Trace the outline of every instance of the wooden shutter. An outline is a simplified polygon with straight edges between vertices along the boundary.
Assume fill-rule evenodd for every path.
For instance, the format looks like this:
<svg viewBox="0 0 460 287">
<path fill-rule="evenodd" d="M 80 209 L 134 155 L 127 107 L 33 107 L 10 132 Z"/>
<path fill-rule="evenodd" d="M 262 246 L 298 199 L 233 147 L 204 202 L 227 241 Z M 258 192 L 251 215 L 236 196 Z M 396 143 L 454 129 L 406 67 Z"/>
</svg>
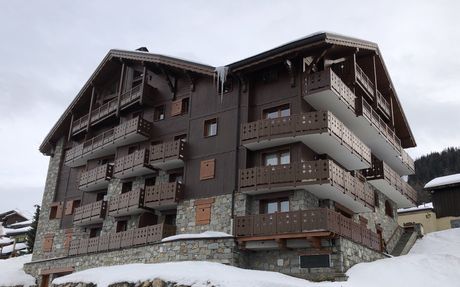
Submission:
<svg viewBox="0 0 460 287">
<path fill-rule="evenodd" d="M 171 116 L 173 116 L 180 115 L 182 112 L 182 99 L 177 100 L 172 102 L 171 112 Z"/>
<path fill-rule="evenodd" d="M 64 248 L 65 250 L 69 250 L 70 248 L 70 244 L 72 240 L 73 232 L 73 230 L 71 229 L 67 229 L 65 232 L 64 244 Z"/>
<path fill-rule="evenodd" d="M 58 219 L 62 218 L 62 217 L 64 206 L 63 202 L 59 202 L 57 206 L 56 219 Z"/>
<path fill-rule="evenodd" d="M 73 211 L 74 200 L 70 200 L 66 202 L 64 215 L 71 215 Z"/>
<path fill-rule="evenodd" d="M 54 235 L 55 234 L 46 234 L 44 237 L 42 248 L 43 252 L 51 252 L 52 250 Z"/>
<path fill-rule="evenodd" d="M 209 159 L 211 160 L 207 160 L 201 161 L 200 168 L 200 180 L 202 180 L 211 179 L 215 177 L 215 159 Z"/>
<path fill-rule="evenodd" d="M 213 197 L 210 199 L 206 199 L 196 200 L 195 203 L 195 210 L 196 214 L 195 223 L 197 225 L 201 225 L 210 224 L 211 218 L 211 210 L 212 204 L 214 201 Z"/>
</svg>

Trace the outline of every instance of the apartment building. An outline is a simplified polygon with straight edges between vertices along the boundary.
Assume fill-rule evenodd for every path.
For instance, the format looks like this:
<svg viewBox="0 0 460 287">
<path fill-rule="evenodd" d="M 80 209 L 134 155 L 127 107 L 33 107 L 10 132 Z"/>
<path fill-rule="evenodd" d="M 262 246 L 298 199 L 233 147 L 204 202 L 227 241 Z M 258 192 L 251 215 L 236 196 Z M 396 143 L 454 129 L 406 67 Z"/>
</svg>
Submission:
<svg viewBox="0 0 460 287">
<path fill-rule="evenodd" d="M 50 160 L 33 259 L 25 268 L 44 286 L 54 277 L 95 266 L 142 262 L 147 263 L 183 260 L 207 260 L 253 269 L 277 271 L 304 278 L 331 279 L 340 277 L 352 264 L 381 258 L 396 245 L 401 235 L 397 226 L 396 208 L 416 206 L 416 193 L 401 177 L 415 172 L 413 161 L 404 149 L 414 147 L 416 143 L 377 45 L 370 42 L 330 33 L 318 33 L 223 67 L 214 67 L 148 52 L 144 47 L 135 51 L 110 50 L 43 141 L 40 149 Z M 217 230 L 221 235 L 203 238 L 186 235 Z M 184 235 L 172 239 L 167 237 L 178 234 Z"/>
</svg>

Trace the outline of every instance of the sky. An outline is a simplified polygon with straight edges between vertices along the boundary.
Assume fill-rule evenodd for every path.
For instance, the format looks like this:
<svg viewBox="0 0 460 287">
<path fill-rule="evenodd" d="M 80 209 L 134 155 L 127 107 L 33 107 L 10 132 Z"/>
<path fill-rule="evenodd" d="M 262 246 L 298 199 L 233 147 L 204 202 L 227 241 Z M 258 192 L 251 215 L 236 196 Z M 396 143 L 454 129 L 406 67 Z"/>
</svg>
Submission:
<svg viewBox="0 0 460 287">
<path fill-rule="evenodd" d="M 460 62 L 459 1 L 269 1 L 172 1 L 70 1 L 66 0 L 46 1 L 0 0 L 0 211 L 14 208 L 32 212 L 34 204 L 41 204 L 49 158 L 37 151 L 40 143 L 109 50 L 115 48 L 133 50 L 144 45 L 151 52 L 185 58 L 215 66 L 228 64 L 318 31 L 330 31 L 376 42 L 379 46 L 417 142 L 418 146 L 407 151 L 415 158 L 424 154 L 460 144 L 459 120 L 460 106 Z"/>
</svg>

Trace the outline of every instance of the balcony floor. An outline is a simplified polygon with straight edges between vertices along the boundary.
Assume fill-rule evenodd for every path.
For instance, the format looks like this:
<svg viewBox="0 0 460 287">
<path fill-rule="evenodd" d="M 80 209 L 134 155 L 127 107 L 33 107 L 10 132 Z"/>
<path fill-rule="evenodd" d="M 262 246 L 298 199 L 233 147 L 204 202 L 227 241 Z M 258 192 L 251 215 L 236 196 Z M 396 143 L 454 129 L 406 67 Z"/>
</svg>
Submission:
<svg viewBox="0 0 460 287">
<path fill-rule="evenodd" d="M 182 159 L 175 158 L 173 159 L 168 160 L 162 161 L 164 160 L 151 161 L 150 163 L 154 168 L 164 170 L 168 170 L 183 167 L 184 165 L 184 163 Z"/>
<path fill-rule="evenodd" d="M 391 185 L 384 179 L 375 179 L 373 180 L 368 180 L 369 183 L 377 189 L 383 193 L 397 204 L 398 208 L 400 208 L 415 207 L 416 205 L 404 195 L 399 191 L 396 189 Z"/>
<path fill-rule="evenodd" d="M 104 179 L 99 181 L 79 186 L 79 190 L 85 191 L 86 192 L 95 191 L 107 188 L 109 184 L 109 180 L 106 180 Z"/>
<path fill-rule="evenodd" d="M 155 173 L 155 172 L 152 167 L 146 166 L 139 166 L 134 168 L 123 170 L 125 171 L 115 173 L 114 176 L 116 178 L 121 179 L 125 179 L 127 178 L 141 176 L 149 174 Z"/>
<path fill-rule="evenodd" d="M 360 201 L 343 192 L 341 188 L 335 186 L 328 182 L 324 181 L 321 185 L 319 182 L 310 182 L 300 183 L 295 186 L 282 184 L 276 185 L 272 185 L 269 187 L 258 187 L 257 189 L 243 188 L 242 192 L 247 194 L 254 195 L 266 193 L 272 193 L 281 191 L 300 190 L 305 190 L 311 193 L 317 197 L 321 199 L 330 199 L 335 201 L 346 207 L 354 212 L 358 213 L 363 212 L 372 212 L 373 210 L 365 205 Z"/>
<path fill-rule="evenodd" d="M 266 139 L 256 142 L 243 143 L 243 145 L 250 150 L 258 150 L 297 142 L 301 142 L 319 154 L 327 154 L 329 155 L 342 165 L 349 170 L 365 169 L 370 167 L 371 163 L 364 160 L 358 154 L 354 153 L 348 148 L 339 141 L 341 140 L 326 132 L 318 133 L 293 136 L 281 136 L 278 138 Z"/>
<path fill-rule="evenodd" d="M 368 146 L 371 148 L 372 152 L 380 158 L 385 160 L 398 174 L 403 175 L 413 174 L 413 171 L 404 164 L 400 157 L 400 152 L 395 149 L 376 128 L 372 126 L 368 120 L 362 116 L 356 116 L 355 111 L 348 106 L 348 103 L 336 93 L 329 88 L 324 88 L 315 91 L 311 91 L 308 95 L 304 96 L 304 100 L 311 104 L 315 109 L 322 110 L 329 110 L 353 132 Z"/>
</svg>

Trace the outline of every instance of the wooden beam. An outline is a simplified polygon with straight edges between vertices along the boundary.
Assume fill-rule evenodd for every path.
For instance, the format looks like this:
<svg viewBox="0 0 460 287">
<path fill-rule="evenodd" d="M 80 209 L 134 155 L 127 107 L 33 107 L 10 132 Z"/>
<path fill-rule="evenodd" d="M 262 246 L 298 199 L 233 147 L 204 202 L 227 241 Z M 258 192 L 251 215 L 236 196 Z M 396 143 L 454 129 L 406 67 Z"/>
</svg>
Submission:
<svg viewBox="0 0 460 287">
<path fill-rule="evenodd" d="M 284 62 L 286 68 L 287 68 L 290 79 L 290 85 L 291 87 L 295 87 L 295 70 L 293 61 L 286 59 Z"/>
<path fill-rule="evenodd" d="M 69 132 L 68 131 L 68 136 L 67 140 L 70 141 L 72 134 L 73 125 L 74 119 L 74 114 L 75 113 L 71 112 L 71 118 Z"/>
<path fill-rule="evenodd" d="M 317 237 L 306 236 L 308 237 L 306 238 L 311 244 L 313 248 L 317 249 L 321 249 L 321 238 Z"/>
<path fill-rule="evenodd" d="M 378 97 L 377 92 L 378 91 L 377 84 L 377 77 L 376 68 L 375 55 L 372 55 L 372 68 L 374 79 L 374 95 L 375 107 L 378 108 L 378 104 L 377 97 Z"/>
<path fill-rule="evenodd" d="M 313 232 L 308 232 L 298 233 L 277 235 L 259 236 L 253 236 L 241 237 L 237 238 L 238 242 L 259 241 L 267 240 L 288 239 L 302 238 L 313 237 L 328 237 L 333 235 L 333 233 L 329 231 L 311 231 Z"/>
<path fill-rule="evenodd" d="M 46 275 L 55 274 L 66 273 L 70 273 L 74 271 L 74 267 L 61 267 L 57 268 L 52 268 L 43 270 L 43 268 L 39 273 L 39 275 Z"/>
<path fill-rule="evenodd" d="M 146 79 L 147 69 L 145 65 L 145 63 L 143 67 L 143 72 L 141 91 L 140 90 L 141 94 L 139 102 L 141 106 L 143 104 L 143 100 L 144 88 L 146 84 Z"/>
<path fill-rule="evenodd" d="M 164 76 L 166 80 L 171 93 L 174 101 L 176 96 L 176 91 L 177 79 L 178 78 L 174 77 L 174 83 L 171 81 L 170 76 L 167 70 L 161 65 L 157 65 L 157 66 L 161 71 L 161 72 Z"/>
<path fill-rule="evenodd" d="M 88 121 L 86 129 L 87 133 L 88 132 L 90 127 L 91 121 L 92 112 L 94 99 L 95 93 L 95 87 L 96 86 L 92 85 L 92 90 L 91 94 L 90 105 L 88 115 Z"/>
<path fill-rule="evenodd" d="M 117 117 L 119 116 L 120 108 L 121 97 L 123 88 L 124 79 L 125 69 L 125 65 L 127 65 L 123 62 L 122 61 L 122 66 L 120 78 L 118 94 L 117 105 L 116 115 Z"/>
</svg>

